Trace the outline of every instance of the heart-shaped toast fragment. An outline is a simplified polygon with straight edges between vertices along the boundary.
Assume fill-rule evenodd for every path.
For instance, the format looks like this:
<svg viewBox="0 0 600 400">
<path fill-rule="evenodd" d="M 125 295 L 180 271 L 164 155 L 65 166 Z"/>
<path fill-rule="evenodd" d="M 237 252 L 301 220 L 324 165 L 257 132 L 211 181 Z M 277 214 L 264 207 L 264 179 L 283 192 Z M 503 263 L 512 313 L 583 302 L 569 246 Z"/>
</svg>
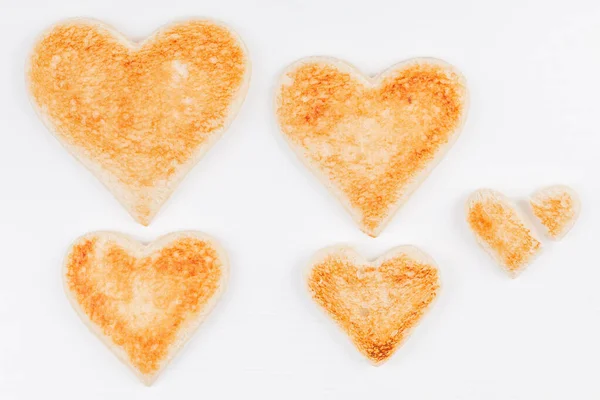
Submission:
<svg viewBox="0 0 600 400">
<path fill-rule="evenodd" d="M 546 230 L 546 234 L 551 238 L 555 240 L 560 240 L 568 233 L 575 223 L 579 215 L 581 206 L 579 198 L 576 192 L 572 189 L 563 185 L 554 185 L 556 186 L 547 187 L 537 191 L 530 197 L 530 205 L 533 213 Z"/>
<path fill-rule="evenodd" d="M 131 367 L 136 374 L 145 384 L 150 385 L 169 362 L 190 338 L 196 329 L 212 309 L 224 288 L 228 275 L 228 263 L 226 255 L 217 243 L 208 236 L 195 232 L 183 232 L 167 235 L 146 246 L 120 234 L 108 232 L 97 232 L 80 237 L 71 247 L 65 260 L 63 274 L 65 290 L 72 305 L 89 328 L 125 363 Z"/>
<path fill-rule="evenodd" d="M 283 134 L 298 155 L 342 202 L 365 233 L 375 237 L 456 140 L 466 117 L 467 107 L 467 92 L 465 80 L 457 70 L 442 61 L 433 59 L 414 59 L 394 66 L 373 79 L 367 77 L 348 64 L 331 58 L 308 58 L 295 63 L 285 71 L 277 88 L 276 113 Z"/>
<path fill-rule="evenodd" d="M 466 202 L 466 219 L 477 240 L 496 262 L 501 266 L 514 278 L 529 264 L 542 249 L 542 245 L 526 218 L 511 201 L 499 192 L 487 189 L 482 189 L 473 193 Z"/>
<path fill-rule="evenodd" d="M 62 144 L 100 179 L 138 222 L 147 225 L 184 177 L 231 123 L 242 103 L 249 81 L 249 60 L 240 38 L 226 26 L 206 20 L 193 20 L 166 26 L 138 45 L 130 42 L 104 24 L 87 20 L 72 20 L 57 25 L 45 33 L 33 49 L 27 73 L 29 90 L 34 106 L 46 125 Z"/>
<path fill-rule="evenodd" d="M 373 262 L 365 261 L 353 248 L 343 247 L 336 247 L 323 250 L 315 256 L 308 274 L 308 286 L 311 296 L 325 311 L 348 335 L 360 352 L 376 365 L 385 362 L 404 341 L 419 322 L 437 296 L 440 286 L 438 271 L 434 261 L 426 254 L 412 246 L 402 246 L 394 249 Z"/>
</svg>

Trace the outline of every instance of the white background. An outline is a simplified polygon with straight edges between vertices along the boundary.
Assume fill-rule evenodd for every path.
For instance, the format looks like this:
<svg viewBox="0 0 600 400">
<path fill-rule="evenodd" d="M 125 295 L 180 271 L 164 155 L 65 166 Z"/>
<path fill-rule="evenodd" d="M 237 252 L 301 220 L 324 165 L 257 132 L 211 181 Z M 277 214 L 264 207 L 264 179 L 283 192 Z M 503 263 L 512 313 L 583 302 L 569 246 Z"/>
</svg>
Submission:
<svg viewBox="0 0 600 400">
<path fill-rule="evenodd" d="M 599 399 L 598 379 L 600 352 L 600 268 L 597 257 L 600 195 L 599 121 L 600 83 L 600 5 L 597 1 L 462 1 L 191 0 L 97 1 L 63 0 L 0 0 L 0 399 L 7 399 L 306 399 Z M 24 83 L 24 63 L 36 36 L 54 22 L 79 15 L 103 20 L 133 39 L 140 39 L 171 20 L 195 16 L 213 17 L 228 23 L 246 42 L 253 65 L 250 89 L 243 108 L 228 132 L 194 169 L 148 228 L 137 225 L 106 189 L 47 132 L 29 104 Z M 280 135 L 271 110 L 274 85 L 283 68 L 300 57 L 329 54 L 346 60 L 371 75 L 394 63 L 416 56 L 437 56 L 457 66 L 470 82 L 471 106 L 466 128 L 451 151 L 376 240 L 363 235 L 334 197 L 299 163 Z M 217 237 L 229 253 L 232 271 L 227 293 L 190 343 L 150 389 L 145 387 L 82 324 L 64 296 L 59 271 L 65 250 L 76 237 L 93 230 L 118 230 L 148 242 L 167 232 L 195 228 Z M 384 365 L 375 369 L 355 350 L 343 333 L 312 303 L 302 287 L 301 272 L 315 250 L 339 243 L 353 244 L 369 259 L 399 244 L 416 244 L 437 259 L 444 283 L 441 298 L 402 348 Z M 464 221 L 463 204 L 472 190 L 490 186 L 520 201 L 542 185 L 566 183 L 579 191 L 584 205 L 580 221 L 561 243 L 544 242 L 545 252 L 516 280 L 509 279 L 476 244 Z"/>
</svg>

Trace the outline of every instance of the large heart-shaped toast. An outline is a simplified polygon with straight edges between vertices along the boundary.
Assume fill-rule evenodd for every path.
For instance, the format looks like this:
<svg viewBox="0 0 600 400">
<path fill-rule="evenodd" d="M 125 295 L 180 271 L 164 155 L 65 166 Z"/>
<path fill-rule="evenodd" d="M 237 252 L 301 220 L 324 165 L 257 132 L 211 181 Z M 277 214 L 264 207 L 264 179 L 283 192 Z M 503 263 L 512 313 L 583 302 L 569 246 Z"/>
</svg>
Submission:
<svg viewBox="0 0 600 400">
<path fill-rule="evenodd" d="M 457 138 L 466 117 L 467 105 L 467 91 L 465 81 L 461 74 L 448 64 L 435 59 L 415 59 L 396 65 L 374 78 L 368 78 L 347 63 L 329 58 L 308 58 L 295 63 L 285 71 L 277 88 L 276 113 L 282 132 L 298 155 L 341 200 L 363 231 L 372 236 L 378 235 L 395 212 L 436 164 Z"/>
<path fill-rule="evenodd" d="M 97 232 L 80 237 L 71 247 L 65 260 L 63 274 L 65 290 L 72 305 L 85 323 L 122 361 L 131 367 L 136 374 L 145 384 L 150 385 L 169 362 L 190 338 L 196 329 L 212 309 L 224 288 L 228 275 L 228 261 L 225 253 L 212 238 L 196 232 L 183 232 L 167 235 L 146 246 L 120 234 L 107 232 Z"/>
<path fill-rule="evenodd" d="M 34 106 L 46 125 L 64 146 L 95 174 L 112 192 L 138 222 L 147 225 L 183 178 L 230 124 L 240 107 L 247 90 L 250 73 L 249 61 L 244 45 L 235 33 L 223 25 L 206 20 L 193 20 L 166 26 L 141 43 L 136 45 L 102 23 L 86 20 L 71 20 L 55 26 L 42 36 L 34 48 L 27 73 L 29 90 Z"/>
<path fill-rule="evenodd" d="M 392 250 L 372 263 L 365 260 L 353 249 L 346 247 L 336 247 L 323 250 L 316 255 L 311 264 L 307 279 L 309 290 L 313 298 L 338 324 L 349 336 L 357 348 L 373 363 L 377 365 L 387 360 L 403 342 L 421 319 L 437 296 L 440 286 L 438 270 L 434 261 L 426 254 L 412 246 L 401 246 Z"/>
</svg>

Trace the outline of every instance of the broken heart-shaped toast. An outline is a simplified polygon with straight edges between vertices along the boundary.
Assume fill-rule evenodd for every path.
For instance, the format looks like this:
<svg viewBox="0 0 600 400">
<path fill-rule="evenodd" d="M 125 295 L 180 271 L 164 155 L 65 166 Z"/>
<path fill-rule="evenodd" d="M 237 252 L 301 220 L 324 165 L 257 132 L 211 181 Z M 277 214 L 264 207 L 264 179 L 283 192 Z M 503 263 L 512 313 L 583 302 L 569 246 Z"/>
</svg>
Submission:
<svg viewBox="0 0 600 400">
<path fill-rule="evenodd" d="M 413 246 L 399 246 L 373 262 L 366 261 L 354 249 L 347 247 L 334 247 L 323 250 L 316 255 L 311 264 L 307 279 L 309 291 L 312 297 L 325 311 L 348 335 L 360 352 L 376 365 L 386 361 L 405 340 L 424 315 L 438 294 L 440 286 L 438 269 L 435 263 L 429 256 Z"/>
<path fill-rule="evenodd" d="M 56 24 L 37 42 L 30 57 L 27 75 L 29 92 L 35 109 L 54 136 L 109 189 L 138 222 L 147 226 L 179 183 L 232 122 L 244 99 L 250 76 L 250 64 L 245 47 L 238 35 L 222 24 L 207 20 L 191 20 L 165 26 L 139 44 L 132 43 L 109 27 L 97 21 L 78 19 Z"/>
<path fill-rule="evenodd" d="M 514 278 L 529 265 L 542 249 L 541 243 L 527 219 L 508 198 L 496 191 L 488 189 L 480 189 L 472 194 L 468 199 L 466 205 L 466 220 L 480 245 L 490 254 L 495 261 L 507 271 L 510 276 Z"/>
<path fill-rule="evenodd" d="M 128 365 L 145 384 L 150 386 L 169 362 L 191 337 L 196 329 L 210 312 L 224 289 L 229 267 L 226 254 L 212 238 L 197 232 L 180 232 L 164 236 L 149 245 L 144 245 L 124 235 L 110 232 L 89 233 L 75 241 L 68 253 L 63 268 L 63 277 L 66 294 L 74 308 L 85 323 L 124 363 Z"/>
<path fill-rule="evenodd" d="M 434 59 L 414 59 L 395 65 L 374 78 L 367 77 L 343 61 L 323 57 L 303 59 L 287 68 L 282 75 L 276 94 L 276 115 L 284 136 L 302 160 L 342 202 L 365 233 L 376 237 L 397 210 L 424 179 L 456 140 L 466 118 L 467 108 L 467 90 L 464 78 L 456 69 L 442 61 Z"/>
<path fill-rule="evenodd" d="M 531 209 L 534 215 L 545 228 L 547 236 L 555 240 L 560 240 L 567 234 L 574 225 L 579 215 L 581 207 L 579 197 L 573 189 L 563 185 L 555 185 L 538 190 L 531 196 L 530 201 Z"/>
</svg>

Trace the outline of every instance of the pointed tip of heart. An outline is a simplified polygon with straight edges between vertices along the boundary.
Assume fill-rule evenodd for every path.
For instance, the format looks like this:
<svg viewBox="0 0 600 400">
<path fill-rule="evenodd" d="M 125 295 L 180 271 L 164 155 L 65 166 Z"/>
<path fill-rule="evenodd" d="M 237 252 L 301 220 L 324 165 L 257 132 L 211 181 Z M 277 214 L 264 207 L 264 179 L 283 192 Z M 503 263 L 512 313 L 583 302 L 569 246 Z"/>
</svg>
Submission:
<svg viewBox="0 0 600 400">
<path fill-rule="evenodd" d="M 158 372 L 150 375 L 145 375 L 140 372 L 136 370 L 136 372 L 138 375 L 138 377 L 143 384 L 147 387 L 151 387 L 155 382 L 160 374 L 161 371 Z"/>
<path fill-rule="evenodd" d="M 377 230 L 370 229 L 364 228 L 360 229 L 366 234 L 372 238 L 376 238 L 379 234 L 380 232 Z"/>
<path fill-rule="evenodd" d="M 378 360 L 370 358 L 368 358 L 368 359 L 370 363 L 373 367 L 379 367 L 383 365 L 389 359 L 387 358 L 382 360 Z"/>
<path fill-rule="evenodd" d="M 395 352 L 395 350 L 392 352 L 382 357 L 375 357 L 366 353 L 361 351 L 361 352 L 366 358 L 370 365 L 374 367 L 379 367 L 386 363 L 392 356 Z"/>
<path fill-rule="evenodd" d="M 127 207 L 131 216 L 133 217 L 135 221 L 146 227 L 150 225 L 158 211 L 158 210 L 163 203 L 161 201 L 157 208 L 157 206 L 153 206 L 152 201 L 145 196 L 143 196 L 137 201 L 137 205 L 133 207 Z"/>
<path fill-rule="evenodd" d="M 383 230 L 386 224 L 381 222 L 373 223 L 369 223 L 365 222 L 364 218 L 362 215 L 359 220 L 355 218 L 356 222 L 357 221 L 362 232 L 371 237 L 374 238 L 378 237 Z"/>
<path fill-rule="evenodd" d="M 134 218 L 137 222 L 146 227 L 147 227 L 150 225 L 152 218 L 148 217 L 134 216 Z"/>
</svg>

